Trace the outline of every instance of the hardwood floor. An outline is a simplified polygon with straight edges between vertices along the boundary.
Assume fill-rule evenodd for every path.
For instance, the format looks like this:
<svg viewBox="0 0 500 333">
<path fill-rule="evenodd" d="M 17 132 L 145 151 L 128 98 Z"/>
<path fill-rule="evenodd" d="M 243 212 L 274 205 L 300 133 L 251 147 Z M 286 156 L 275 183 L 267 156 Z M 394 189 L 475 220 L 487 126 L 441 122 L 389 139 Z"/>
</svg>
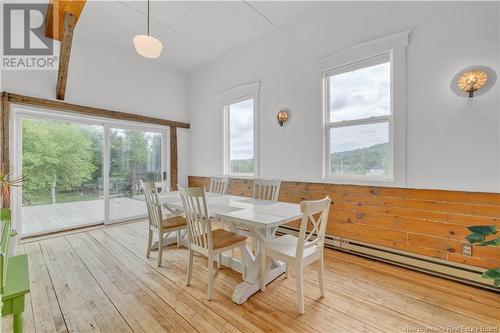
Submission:
<svg viewBox="0 0 500 333">
<path fill-rule="evenodd" d="M 259 292 L 243 305 L 237 305 L 231 302 L 232 288 L 241 281 L 240 274 L 223 267 L 215 277 L 213 301 L 206 301 L 207 276 L 206 259 L 196 256 L 191 287 L 185 286 L 187 249 L 170 247 L 164 252 L 163 267 L 156 267 L 156 251 L 149 259 L 145 258 L 146 234 L 147 227 L 145 221 L 93 230 L 30 242 L 19 246 L 16 252 L 29 254 L 31 292 L 26 301 L 25 332 L 220 332 L 410 332 L 419 328 L 460 327 L 489 328 L 498 333 L 500 322 L 500 295 L 495 293 L 401 268 L 327 249 L 325 266 L 326 298 L 320 299 L 316 266 L 312 265 L 305 270 L 305 316 L 297 315 L 294 273 L 287 279 L 282 276 L 268 286 L 265 293 Z M 5 319 L 3 324 L 10 325 L 10 319 Z"/>
</svg>

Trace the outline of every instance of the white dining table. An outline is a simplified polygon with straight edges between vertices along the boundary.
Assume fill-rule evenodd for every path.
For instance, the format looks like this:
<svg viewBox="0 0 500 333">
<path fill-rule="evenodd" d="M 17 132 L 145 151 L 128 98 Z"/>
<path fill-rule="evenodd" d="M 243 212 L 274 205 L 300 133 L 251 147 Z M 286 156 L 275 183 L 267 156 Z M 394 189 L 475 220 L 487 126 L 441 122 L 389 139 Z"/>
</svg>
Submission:
<svg viewBox="0 0 500 333">
<path fill-rule="evenodd" d="M 240 260 L 228 255 L 223 255 L 222 264 L 242 273 L 242 265 L 246 265 L 247 272 L 245 281 L 236 286 L 233 292 L 232 301 L 238 304 L 242 304 L 247 301 L 250 296 L 257 292 L 260 288 L 261 261 L 260 256 L 260 243 L 273 239 L 279 226 L 301 218 L 302 214 L 299 205 L 290 203 L 261 200 L 231 195 L 223 195 L 206 192 L 207 205 L 210 217 L 222 220 L 233 232 L 254 238 L 257 245 L 254 254 L 247 246 Z M 183 212 L 183 205 L 178 191 L 174 192 L 159 193 L 159 199 L 163 206 L 171 211 L 179 213 Z M 269 273 L 266 283 L 269 283 L 285 272 L 285 268 L 283 263 L 271 259 Z"/>
</svg>

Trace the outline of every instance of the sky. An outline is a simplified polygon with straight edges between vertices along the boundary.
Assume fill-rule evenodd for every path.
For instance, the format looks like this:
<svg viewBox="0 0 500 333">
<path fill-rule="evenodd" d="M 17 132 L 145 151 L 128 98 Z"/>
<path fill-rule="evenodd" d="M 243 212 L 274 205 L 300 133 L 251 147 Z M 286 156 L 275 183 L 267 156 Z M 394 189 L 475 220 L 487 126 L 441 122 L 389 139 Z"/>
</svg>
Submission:
<svg viewBox="0 0 500 333">
<path fill-rule="evenodd" d="M 249 99 L 241 102 L 230 105 L 229 111 L 229 115 L 230 155 L 230 160 L 247 159 L 253 158 L 253 150 L 254 146 L 253 141 L 253 99 Z"/>
<path fill-rule="evenodd" d="M 390 115 L 390 63 L 386 62 L 381 64 L 332 76 L 329 78 L 330 94 L 330 121 L 335 122 L 349 120 L 363 119 L 375 116 Z M 388 142 L 388 123 L 379 123 L 377 124 L 371 124 L 337 128 L 331 131 L 330 136 L 331 143 L 330 148 L 331 152 L 338 152 L 347 151 L 370 146 L 381 143 Z"/>
</svg>

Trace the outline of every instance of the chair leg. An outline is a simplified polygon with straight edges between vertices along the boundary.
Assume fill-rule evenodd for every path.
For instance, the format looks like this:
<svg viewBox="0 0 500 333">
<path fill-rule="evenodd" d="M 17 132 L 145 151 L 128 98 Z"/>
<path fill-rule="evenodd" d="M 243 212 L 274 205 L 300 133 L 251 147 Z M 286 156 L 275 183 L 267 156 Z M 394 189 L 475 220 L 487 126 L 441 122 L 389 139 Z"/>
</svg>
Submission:
<svg viewBox="0 0 500 333">
<path fill-rule="evenodd" d="M 22 312 L 13 316 L 13 333 L 21 333 L 23 332 L 24 324 L 24 313 Z"/>
<path fill-rule="evenodd" d="M 324 259 L 323 255 L 321 255 L 320 260 L 320 266 L 318 272 L 319 277 L 319 281 L 320 293 L 321 297 L 325 297 L 324 286 Z"/>
<path fill-rule="evenodd" d="M 179 229 L 177 232 L 177 248 L 180 248 L 181 246 L 181 232 Z"/>
<path fill-rule="evenodd" d="M 212 300 L 213 289 L 214 271 L 213 273 L 214 267 L 214 262 L 213 257 L 214 256 L 210 255 L 208 257 L 208 293 L 207 291 L 209 301 Z"/>
<path fill-rule="evenodd" d="M 289 276 L 289 265 L 287 262 L 285 265 L 285 278 L 288 278 Z"/>
<path fill-rule="evenodd" d="M 218 256 L 217 261 L 217 270 L 219 270 L 221 266 L 222 257 L 222 253 L 221 252 Z"/>
<path fill-rule="evenodd" d="M 152 246 L 153 232 L 150 227 L 148 230 L 148 241 L 146 257 L 149 258 L 150 256 L 151 248 Z"/>
<path fill-rule="evenodd" d="M 264 292 L 266 287 L 267 273 L 267 258 L 266 254 L 265 247 L 261 247 L 260 251 L 261 259 L 261 275 L 260 279 L 261 291 Z"/>
<path fill-rule="evenodd" d="M 297 288 L 298 306 L 298 310 L 300 314 L 304 314 L 304 305 L 303 284 L 303 269 L 300 264 L 297 265 L 296 280 Z"/>
<path fill-rule="evenodd" d="M 188 261 L 187 274 L 186 285 L 189 286 L 191 282 L 192 270 L 193 266 L 194 254 L 192 249 L 190 248 L 189 247 Z"/>
<path fill-rule="evenodd" d="M 158 267 L 160 267 L 162 262 L 163 244 L 163 234 L 161 233 L 159 233 L 158 246 L 158 264 L 157 262 Z"/>
</svg>

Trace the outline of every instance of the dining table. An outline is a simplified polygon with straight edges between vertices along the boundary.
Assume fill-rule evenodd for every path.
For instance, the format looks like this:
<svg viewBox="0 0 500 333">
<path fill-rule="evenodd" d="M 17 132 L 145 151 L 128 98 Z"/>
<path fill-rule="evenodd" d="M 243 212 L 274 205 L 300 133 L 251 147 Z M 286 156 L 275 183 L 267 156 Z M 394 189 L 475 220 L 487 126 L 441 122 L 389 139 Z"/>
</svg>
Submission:
<svg viewBox="0 0 500 333">
<path fill-rule="evenodd" d="M 261 200 L 240 196 L 207 192 L 205 194 L 209 216 L 212 218 L 221 220 L 232 232 L 253 238 L 255 248 L 252 252 L 247 244 L 240 259 L 234 257 L 233 253 L 227 253 L 223 255 L 221 264 L 242 273 L 243 265 L 246 265 L 246 276 L 244 281 L 235 287 L 232 296 L 232 301 L 237 304 L 243 304 L 252 295 L 260 289 L 260 278 L 262 267 L 260 255 L 260 244 L 275 238 L 277 229 L 283 225 L 302 218 L 302 213 L 298 204 L 275 201 Z M 162 205 L 172 213 L 181 214 L 183 210 L 183 205 L 178 191 L 159 193 L 159 199 Z M 285 265 L 281 262 L 270 258 L 268 274 L 266 284 L 272 281 L 285 272 Z"/>
</svg>

